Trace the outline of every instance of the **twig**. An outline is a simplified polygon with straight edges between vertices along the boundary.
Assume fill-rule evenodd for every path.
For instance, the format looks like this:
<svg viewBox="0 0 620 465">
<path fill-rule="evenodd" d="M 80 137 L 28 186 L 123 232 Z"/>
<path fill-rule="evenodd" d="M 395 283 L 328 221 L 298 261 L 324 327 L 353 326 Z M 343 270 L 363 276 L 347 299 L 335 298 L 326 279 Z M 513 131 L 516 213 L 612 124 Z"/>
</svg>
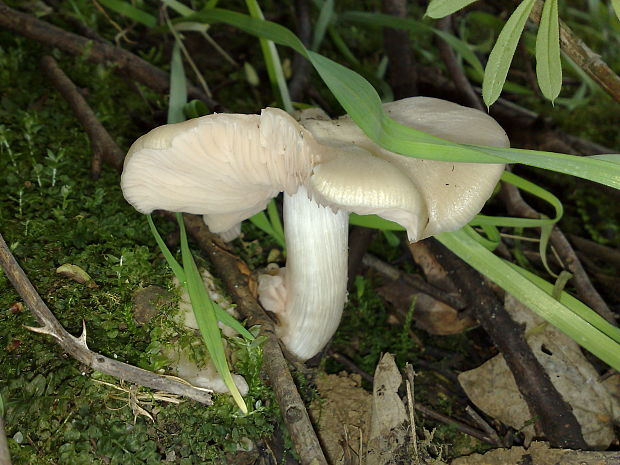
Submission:
<svg viewBox="0 0 620 465">
<path fill-rule="evenodd" d="M 30 329 L 36 332 L 52 336 L 63 349 L 74 358 L 95 370 L 132 383 L 158 390 L 180 395 L 208 405 L 212 404 L 210 391 L 179 382 L 165 376 L 158 375 L 148 371 L 114 360 L 92 351 L 87 347 L 85 323 L 82 333 L 79 337 L 75 337 L 66 331 L 43 301 L 26 275 L 11 253 L 1 234 L 0 235 L 0 264 L 12 284 L 38 321 L 43 326 Z"/>
<path fill-rule="evenodd" d="M 409 285 L 413 288 L 451 306 L 457 310 L 463 310 L 466 305 L 463 299 L 456 293 L 449 292 L 439 288 L 436 281 L 432 285 L 415 275 L 404 273 L 394 267 L 371 254 L 368 253 L 363 256 L 363 264 L 371 268 L 380 273 L 380 274 L 393 280 L 403 279 Z M 452 290 L 455 287 L 451 284 Z M 425 268 L 425 274 L 428 274 Z"/>
<path fill-rule="evenodd" d="M 411 43 L 408 31 L 398 29 L 384 28 L 383 34 L 384 44 L 384 48 L 389 61 L 388 66 L 388 74 L 387 79 L 394 92 L 394 96 L 396 100 L 416 95 L 418 94 L 417 81 L 417 71 L 415 65 Z M 403 18 L 407 17 L 407 4 L 406 0 L 382 0 L 382 11 L 387 14 Z"/>
<path fill-rule="evenodd" d="M 438 39 L 437 44 L 441 57 L 456 88 L 460 92 L 471 107 L 482 111 L 486 111 L 480 99 L 474 91 L 462 68 L 458 62 L 455 54 L 451 46 L 442 39 Z M 439 20 L 438 24 L 439 30 L 452 34 L 452 27 L 451 14 Z"/>
<path fill-rule="evenodd" d="M 513 320 L 479 274 L 433 239 L 429 244 L 438 261 L 448 270 L 479 321 L 497 348 L 501 351 L 521 393 L 526 401 L 539 429 L 547 438 L 553 447 L 563 447 L 581 449 L 587 448 L 581 430 L 570 405 L 562 398 L 525 340 L 522 328 Z"/>
<path fill-rule="evenodd" d="M 226 250 L 226 246 L 217 235 L 210 232 L 201 217 L 185 214 L 184 218 L 187 230 L 217 269 L 218 275 L 223 281 L 237 306 L 237 310 L 248 320 L 250 325 L 261 325 L 261 334 L 267 338 L 263 348 L 264 366 L 294 444 L 303 465 L 319 465 L 327 463 L 303 402 L 296 388 L 277 338 L 273 321 L 267 316 L 251 291 L 251 275 L 248 266 L 240 259 Z"/>
<path fill-rule="evenodd" d="M 414 453 L 415 460 L 418 464 L 420 460 L 417 439 L 417 433 L 415 419 L 415 400 L 414 391 L 415 387 L 414 380 L 415 373 L 411 364 L 408 363 L 405 365 L 406 381 L 407 401 L 410 425 L 411 429 L 411 437 Z"/>
<path fill-rule="evenodd" d="M 11 461 L 6 433 L 4 424 L 4 420 L 0 411 L 0 465 L 11 465 Z"/>
<path fill-rule="evenodd" d="M 620 103 L 620 79 L 609 66 L 578 37 L 573 32 L 564 22 L 560 20 L 560 42 L 562 50 L 615 100 Z M 530 19 L 538 24 L 540 20 L 544 3 L 543 1 L 537 0 L 530 15 Z"/>
<path fill-rule="evenodd" d="M 503 444 L 497 433 L 472 407 L 468 405 L 465 410 L 470 416 L 486 433 L 490 438 L 499 444 Z"/>
<path fill-rule="evenodd" d="M 572 247 L 560 229 L 556 226 L 551 233 L 550 242 L 557 252 L 561 261 L 573 275 L 573 281 L 578 294 L 583 300 L 587 304 L 595 310 L 600 315 L 612 324 L 616 325 L 615 316 L 592 284 L 580 261 Z M 528 218 L 540 218 L 540 214 L 524 201 L 518 189 L 514 186 L 507 183 L 502 183 L 502 197 L 509 213 L 508 214 L 521 216 Z"/>
<path fill-rule="evenodd" d="M 124 154 L 111 138 L 77 88 L 58 65 L 52 56 L 44 56 L 41 60 L 41 67 L 54 86 L 70 106 L 79 121 L 87 133 L 91 142 L 93 154 L 91 166 L 91 176 L 95 179 L 99 178 L 102 158 L 118 171 L 122 170 Z"/>
<path fill-rule="evenodd" d="M 166 93 L 169 89 L 169 75 L 141 58 L 126 50 L 106 43 L 90 40 L 82 36 L 69 32 L 38 19 L 31 15 L 25 14 L 10 8 L 0 0 L 0 27 L 39 42 L 50 47 L 56 47 L 67 53 L 78 56 L 84 55 L 91 61 L 97 63 L 109 63 L 114 65 L 114 69 L 120 72 L 160 93 Z M 212 109 L 216 110 L 221 108 L 217 102 L 206 95 L 196 86 L 188 84 L 188 93 L 190 97 L 199 99 Z"/>
<path fill-rule="evenodd" d="M 569 234 L 569 239 L 577 248 L 577 249 L 585 254 L 591 259 L 599 260 L 613 265 L 620 268 L 620 251 L 614 248 L 609 247 L 589 240 L 578 236 Z"/>
</svg>

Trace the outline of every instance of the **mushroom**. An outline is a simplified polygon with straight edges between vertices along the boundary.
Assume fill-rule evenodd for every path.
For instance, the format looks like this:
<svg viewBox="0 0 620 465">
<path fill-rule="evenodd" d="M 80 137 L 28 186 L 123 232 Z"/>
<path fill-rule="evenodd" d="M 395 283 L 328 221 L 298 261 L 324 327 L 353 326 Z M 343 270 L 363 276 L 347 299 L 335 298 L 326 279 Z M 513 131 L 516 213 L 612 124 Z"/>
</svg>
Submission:
<svg viewBox="0 0 620 465">
<path fill-rule="evenodd" d="M 159 209 L 202 214 L 212 232 L 232 234 L 241 221 L 262 210 L 270 199 L 284 191 L 284 222 L 287 250 L 287 266 L 274 275 L 264 275 L 259 278 L 259 298 L 264 307 L 277 315 L 279 335 L 291 353 L 304 361 L 324 348 L 338 326 L 346 298 L 348 213 L 375 214 L 404 226 L 411 242 L 442 232 L 456 230 L 472 219 L 491 194 L 503 170 L 503 165 L 454 163 L 408 158 L 388 151 L 375 144 L 346 116 L 334 121 L 317 116 L 317 111 L 301 114 L 301 124 L 280 109 L 267 108 L 258 115 L 216 114 L 157 128 L 137 140 L 130 149 L 126 158 L 121 183 L 125 197 L 137 210 L 146 213 Z M 384 105 L 385 111 L 399 123 L 457 143 L 504 146 L 509 145 L 505 133 L 491 117 L 479 111 L 438 99 L 416 97 Z"/>
</svg>

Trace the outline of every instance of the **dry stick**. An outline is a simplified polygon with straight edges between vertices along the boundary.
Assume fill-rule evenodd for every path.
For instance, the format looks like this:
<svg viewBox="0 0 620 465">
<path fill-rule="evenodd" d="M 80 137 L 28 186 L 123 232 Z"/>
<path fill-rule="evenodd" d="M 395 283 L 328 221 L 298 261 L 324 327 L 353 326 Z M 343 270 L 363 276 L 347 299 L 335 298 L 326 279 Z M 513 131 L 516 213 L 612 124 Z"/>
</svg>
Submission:
<svg viewBox="0 0 620 465">
<path fill-rule="evenodd" d="M 418 94 L 417 83 L 417 71 L 416 69 L 408 31 L 398 29 L 384 28 L 383 36 L 384 42 L 384 48 L 389 61 L 387 80 L 394 92 L 394 96 L 396 100 L 417 95 Z M 402 18 L 407 17 L 407 4 L 406 0 L 382 0 L 382 11 L 386 14 Z"/>
<path fill-rule="evenodd" d="M 96 180 L 100 174 L 102 158 L 120 172 L 123 165 L 124 154 L 111 138 L 77 88 L 58 65 L 52 56 L 44 56 L 41 60 L 41 67 L 56 89 L 68 103 L 89 137 L 93 152 L 91 175 Z"/>
<path fill-rule="evenodd" d="M 169 89 L 169 75 L 165 72 L 130 52 L 121 48 L 105 43 L 91 40 L 79 35 L 72 33 L 40 20 L 31 15 L 25 14 L 10 8 L 0 0 L 0 27 L 52 47 L 56 47 L 67 53 L 78 56 L 84 55 L 91 61 L 97 63 L 108 63 L 113 65 L 115 69 L 148 87 L 160 93 L 166 93 Z M 212 109 L 220 108 L 218 103 L 192 84 L 188 84 L 188 93 L 190 97 L 200 99 Z"/>
<path fill-rule="evenodd" d="M 486 110 L 477 94 L 474 91 L 462 68 L 457 61 L 457 57 L 452 48 L 447 42 L 440 38 L 438 38 L 437 43 L 442 61 L 443 61 L 454 84 L 457 89 L 463 96 L 471 107 L 485 112 Z M 452 16 L 450 15 L 439 20 L 438 25 L 439 29 L 447 33 L 452 34 Z"/>
<path fill-rule="evenodd" d="M 545 435 L 552 447 L 561 447 L 577 449 L 584 449 L 588 447 L 582 435 L 581 428 L 574 415 L 571 407 L 560 395 L 527 343 L 520 325 L 515 322 L 478 273 L 432 238 L 429 244 L 438 261 L 449 271 L 480 323 L 502 354 L 515 379 L 517 385 L 526 402 L 539 430 Z"/>
<path fill-rule="evenodd" d="M 204 404 L 212 404 L 210 391 L 192 386 L 175 380 L 169 377 L 163 376 L 114 360 L 92 351 L 87 347 L 85 325 L 81 337 L 75 337 L 66 331 L 43 301 L 26 275 L 11 253 L 1 234 L 0 235 L 0 264 L 12 284 L 42 327 L 29 329 L 39 333 L 52 336 L 63 349 L 74 358 L 95 370 L 129 382 L 155 389 L 187 397 Z"/>
<path fill-rule="evenodd" d="M 582 300 L 596 311 L 600 315 L 612 324 L 617 325 L 614 314 L 592 284 L 580 261 L 572 247 L 560 229 L 556 225 L 551 233 L 550 242 L 567 268 L 573 275 L 573 282 L 578 294 Z M 506 183 L 502 183 L 502 196 L 509 214 L 529 218 L 540 218 L 540 214 L 524 201 L 518 189 L 513 185 Z"/>
<path fill-rule="evenodd" d="M 569 234 L 570 241 L 576 246 L 579 251 L 584 253 L 591 259 L 595 259 L 600 260 L 620 268 L 620 251 L 617 249 L 609 247 L 587 239 L 574 235 Z"/>
<path fill-rule="evenodd" d="M 464 301 L 459 295 L 447 292 L 433 285 L 428 283 L 416 275 L 412 275 L 404 273 L 387 263 L 368 253 L 363 256 L 363 264 L 368 267 L 373 269 L 382 275 L 394 281 L 402 279 L 414 289 L 446 304 L 457 310 L 463 310 L 466 305 Z"/>
<path fill-rule="evenodd" d="M 573 32 L 564 22 L 560 20 L 560 44 L 564 52 L 595 81 L 616 101 L 620 103 L 620 77 L 603 61 L 599 55 L 594 52 L 578 37 Z M 530 19 L 539 24 L 544 3 L 545 2 L 537 0 L 530 15 Z"/>
<path fill-rule="evenodd" d="M 311 423 L 304 404 L 296 388 L 280 346 L 273 321 L 267 316 L 250 289 L 250 272 L 248 266 L 240 259 L 226 250 L 220 238 L 208 230 L 201 217 L 185 214 L 184 219 L 188 231 L 216 268 L 218 275 L 223 281 L 237 306 L 237 310 L 248 320 L 250 325 L 261 325 L 261 334 L 267 338 L 263 347 L 264 365 L 286 424 L 303 465 L 314 465 L 327 464 L 325 457 Z"/>
</svg>

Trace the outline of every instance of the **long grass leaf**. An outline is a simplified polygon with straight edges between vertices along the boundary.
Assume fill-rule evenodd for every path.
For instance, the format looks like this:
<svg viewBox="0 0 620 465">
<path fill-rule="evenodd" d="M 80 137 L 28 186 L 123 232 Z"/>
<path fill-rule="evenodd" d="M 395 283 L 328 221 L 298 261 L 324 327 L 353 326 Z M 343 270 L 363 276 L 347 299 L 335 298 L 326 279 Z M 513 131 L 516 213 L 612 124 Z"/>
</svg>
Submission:
<svg viewBox="0 0 620 465">
<path fill-rule="evenodd" d="M 516 269 L 514 265 L 507 263 L 487 250 L 470 237 L 462 230 L 451 233 L 444 233 L 436 236 L 439 241 L 474 268 L 485 275 L 536 313 L 555 326 L 593 354 L 615 369 L 620 369 L 620 348 L 617 342 L 617 331 L 609 329 L 598 315 L 592 310 L 582 304 L 572 309 L 567 307 L 564 303 L 553 298 L 550 294 L 553 288 L 545 290 Z"/>
<path fill-rule="evenodd" d="M 260 43 L 268 73 L 270 81 L 280 104 L 288 113 L 294 113 L 294 108 L 292 104 L 286 81 L 277 49 L 273 41 L 260 38 Z M 252 17 L 263 20 L 264 18 L 257 0 L 246 0 L 246 4 Z"/>
<path fill-rule="evenodd" d="M 611 0 L 611 5 L 612 3 L 613 8 L 618 19 L 620 22 L 620 0 Z"/>
<path fill-rule="evenodd" d="M 184 222 L 181 213 L 177 213 L 177 219 L 180 229 L 181 249 L 183 264 L 187 279 L 187 288 L 196 320 L 212 360 L 217 370 L 235 401 L 244 414 L 248 412 L 247 407 L 232 378 L 226 358 L 225 352 L 216 318 L 214 305 L 208 295 L 195 262 L 189 248 Z"/>
<path fill-rule="evenodd" d="M 174 257 L 163 240 L 156 227 L 150 214 L 147 214 L 147 221 L 149 225 L 151 232 L 155 239 L 166 261 L 176 277 L 181 284 L 185 286 L 186 280 L 185 272 L 182 267 Z"/>
<path fill-rule="evenodd" d="M 373 87 L 360 75 L 314 52 L 307 51 L 297 37 L 288 29 L 280 25 L 226 10 L 214 9 L 206 9 L 192 16 L 191 20 L 211 22 L 225 22 L 252 34 L 264 37 L 277 43 L 289 46 L 310 60 L 325 82 L 350 116 L 371 139 L 386 149 L 403 155 L 436 160 L 487 163 L 521 163 L 591 180 L 616 188 L 620 188 L 620 165 L 591 157 L 580 157 L 549 152 L 508 148 L 467 146 L 452 143 L 419 131 L 408 128 L 389 118 L 383 111 L 379 96 Z"/>
<path fill-rule="evenodd" d="M 187 102 L 187 84 L 181 54 L 179 43 L 175 42 L 172 53 L 170 81 L 170 90 L 168 112 L 168 124 L 172 123 L 183 122 L 185 118 L 183 109 Z"/>
<path fill-rule="evenodd" d="M 496 101 L 500 94 L 502 89 L 518 43 L 531 10 L 536 0 L 523 0 L 510 17 L 501 32 L 490 54 L 485 71 L 482 92 L 484 101 L 487 106 L 491 106 Z"/>
<path fill-rule="evenodd" d="M 553 102 L 558 96 L 560 92 L 562 84 L 562 71 L 560 55 L 559 34 L 558 0 L 546 0 L 542 11 L 540 23 L 536 41 L 536 73 L 539 86 L 544 96 Z"/>
<path fill-rule="evenodd" d="M 315 25 L 313 35 L 311 46 L 311 50 L 318 50 L 322 42 L 328 27 L 334 15 L 334 0 L 326 0 L 322 6 L 320 12 L 319 17 Z"/>
<path fill-rule="evenodd" d="M 429 4 L 426 11 L 426 15 L 430 17 L 435 19 L 442 18 L 451 14 L 473 3 L 478 0 L 432 0 Z"/>
</svg>

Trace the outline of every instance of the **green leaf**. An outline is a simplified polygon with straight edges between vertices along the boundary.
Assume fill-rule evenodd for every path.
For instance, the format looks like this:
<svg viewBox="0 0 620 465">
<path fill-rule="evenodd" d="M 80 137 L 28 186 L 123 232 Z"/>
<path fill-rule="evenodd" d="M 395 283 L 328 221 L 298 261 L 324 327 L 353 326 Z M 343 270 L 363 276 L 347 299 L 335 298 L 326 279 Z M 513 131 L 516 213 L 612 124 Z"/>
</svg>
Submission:
<svg viewBox="0 0 620 465">
<path fill-rule="evenodd" d="M 499 258 L 480 245 L 463 230 L 450 233 L 443 233 L 435 237 L 444 245 L 474 268 L 488 277 L 536 313 L 555 326 L 593 354 L 615 369 L 620 369 L 620 330 L 611 325 L 585 305 L 563 292 L 560 302 L 552 297 L 553 284 L 546 286 L 541 278 L 533 279 L 528 272 Z"/>
<path fill-rule="evenodd" d="M 303 56 L 309 59 L 324 81 L 349 115 L 371 139 L 386 149 L 403 155 L 435 160 L 485 163 L 519 163 L 551 170 L 601 183 L 616 188 L 620 188 L 620 165 L 591 157 L 580 157 L 558 153 L 508 148 L 459 145 L 404 126 L 389 118 L 382 109 L 380 97 L 370 83 L 357 73 L 314 52 L 308 51 L 294 34 L 283 26 L 230 11 L 218 9 L 206 9 L 192 16 L 191 20 L 211 22 L 225 22 L 252 34 L 264 37 L 277 43 L 291 47 Z"/>
<path fill-rule="evenodd" d="M 279 105 L 289 113 L 293 113 L 294 109 L 290 97 L 286 81 L 277 49 L 273 41 L 260 38 L 261 47 L 269 78 L 275 93 L 278 98 Z M 257 0 L 246 0 L 246 4 L 251 16 L 258 19 L 263 20 L 263 15 Z"/>
<path fill-rule="evenodd" d="M 449 15 L 475 2 L 477 0 L 432 0 L 428 6 L 426 11 L 426 15 L 432 18 L 438 19 Z"/>
<path fill-rule="evenodd" d="M 543 9 L 536 41 L 536 59 L 537 63 L 536 70 L 537 78 L 539 86 L 544 96 L 553 102 L 558 96 L 560 92 L 562 84 L 562 70 L 560 56 L 559 33 L 558 4 L 558 0 L 546 0 Z"/>
<path fill-rule="evenodd" d="M 187 288 L 194 313 L 202 336 L 216 369 L 220 375 L 235 401 L 244 414 L 248 413 L 247 407 L 232 378 L 228 365 L 220 331 L 217 322 L 214 305 L 209 297 L 195 262 L 189 248 L 184 222 L 181 213 L 177 213 L 177 220 L 180 228 L 181 248 L 184 269 L 187 280 Z"/>
<path fill-rule="evenodd" d="M 323 40 L 326 31 L 334 15 L 334 0 L 326 0 L 320 10 L 319 17 L 315 25 L 314 30 L 312 41 L 311 50 L 318 50 Z"/>
<path fill-rule="evenodd" d="M 620 19 L 620 0 L 611 0 L 611 3 L 618 19 L 619 21 Z"/>
<path fill-rule="evenodd" d="M 179 43 L 175 42 L 172 53 L 171 63 L 170 84 L 170 91 L 168 113 L 168 124 L 185 121 L 184 108 L 187 102 L 187 85 Z"/>
<path fill-rule="evenodd" d="M 157 24 L 157 19 L 153 16 L 137 8 L 126 2 L 118 0 L 99 0 L 100 3 L 106 7 L 134 21 L 142 24 L 150 28 L 154 28 Z"/>
<path fill-rule="evenodd" d="M 536 0 L 523 0 L 510 17 L 501 32 L 491 53 L 485 70 L 485 74 L 483 84 L 483 99 L 486 105 L 490 106 L 496 101 L 500 94 L 502 89 L 518 43 L 528 17 Z"/>
</svg>

